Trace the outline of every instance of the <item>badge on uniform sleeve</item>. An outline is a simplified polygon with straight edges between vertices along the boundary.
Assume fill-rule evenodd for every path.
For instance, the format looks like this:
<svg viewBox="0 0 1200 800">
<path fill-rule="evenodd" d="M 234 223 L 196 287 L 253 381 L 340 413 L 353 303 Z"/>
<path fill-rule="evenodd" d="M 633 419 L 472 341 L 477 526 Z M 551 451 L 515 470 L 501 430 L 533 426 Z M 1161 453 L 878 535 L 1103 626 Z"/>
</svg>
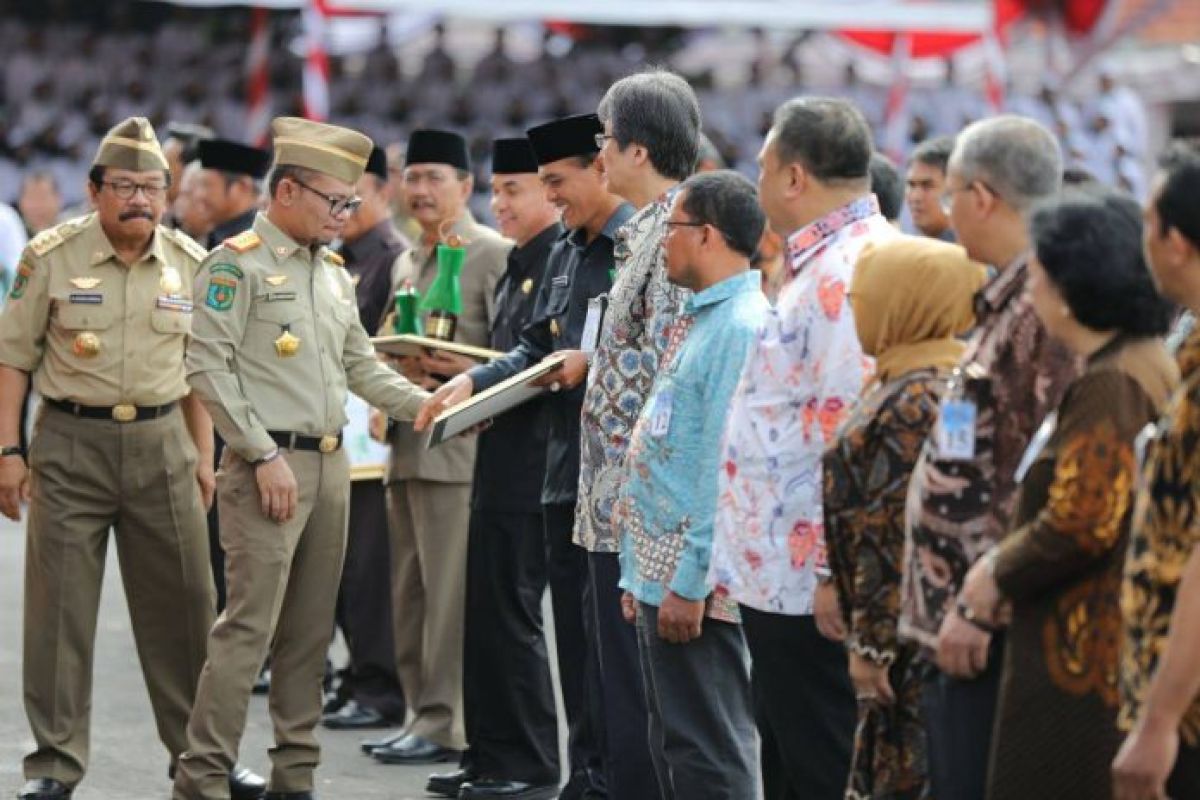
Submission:
<svg viewBox="0 0 1200 800">
<path fill-rule="evenodd" d="M 10 299 L 16 300 L 21 298 L 27 285 L 29 277 L 32 273 L 32 269 L 26 262 L 21 262 L 18 269 L 17 274 L 10 292 Z"/>
<path fill-rule="evenodd" d="M 282 358 L 292 357 L 297 354 L 301 343 L 300 339 L 292 334 L 288 326 L 284 326 L 283 333 L 273 342 L 278 356 Z"/>
<path fill-rule="evenodd" d="M 226 311 L 231 308 L 235 298 L 239 280 L 243 275 L 241 269 L 232 264 L 222 263 L 213 265 L 209 270 L 210 278 L 205 301 L 206 306 L 217 311 Z"/>
<path fill-rule="evenodd" d="M 183 285 L 182 278 L 178 270 L 172 266 L 164 266 L 161 271 L 160 276 L 160 291 L 167 295 L 171 295 L 178 294 L 182 289 Z"/>
<path fill-rule="evenodd" d="M 94 332 L 81 332 L 75 336 L 72 346 L 73 351 L 75 355 L 81 358 L 91 358 L 97 355 L 100 351 L 101 346 L 99 337 Z"/>
</svg>

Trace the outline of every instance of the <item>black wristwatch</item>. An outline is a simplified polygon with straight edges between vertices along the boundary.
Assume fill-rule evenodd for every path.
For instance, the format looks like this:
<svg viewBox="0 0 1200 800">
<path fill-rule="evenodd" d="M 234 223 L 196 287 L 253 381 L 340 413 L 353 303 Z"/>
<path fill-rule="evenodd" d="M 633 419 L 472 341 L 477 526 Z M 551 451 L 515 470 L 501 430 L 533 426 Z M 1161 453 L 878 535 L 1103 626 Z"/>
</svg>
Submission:
<svg viewBox="0 0 1200 800">
<path fill-rule="evenodd" d="M 24 458 L 26 454 L 24 447 L 18 446 L 4 446 L 0 448 L 0 457 L 17 456 Z"/>
</svg>

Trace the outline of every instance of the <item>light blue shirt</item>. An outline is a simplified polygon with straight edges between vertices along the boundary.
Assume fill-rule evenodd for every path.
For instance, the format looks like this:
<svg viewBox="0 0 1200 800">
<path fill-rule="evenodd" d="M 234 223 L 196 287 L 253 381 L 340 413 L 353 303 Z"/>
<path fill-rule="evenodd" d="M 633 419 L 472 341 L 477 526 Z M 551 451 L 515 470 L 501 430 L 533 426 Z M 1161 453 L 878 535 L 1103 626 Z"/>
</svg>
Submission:
<svg viewBox="0 0 1200 800">
<path fill-rule="evenodd" d="M 717 500 L 722 438 L 729 406 L 747 357 L 769 305 L 761 290 L 761 272 L 752 269 L 724 280 L 690 297 L 671 332 L 656 380 L 632 434 L 626 465 L 627 475 L 619 497 L 621 541 L 621 586 L 642 602 L 658 606 L 668 590 L 692 601 L 705 599 L 712 590 L 708 575 Z"/>
</svg>

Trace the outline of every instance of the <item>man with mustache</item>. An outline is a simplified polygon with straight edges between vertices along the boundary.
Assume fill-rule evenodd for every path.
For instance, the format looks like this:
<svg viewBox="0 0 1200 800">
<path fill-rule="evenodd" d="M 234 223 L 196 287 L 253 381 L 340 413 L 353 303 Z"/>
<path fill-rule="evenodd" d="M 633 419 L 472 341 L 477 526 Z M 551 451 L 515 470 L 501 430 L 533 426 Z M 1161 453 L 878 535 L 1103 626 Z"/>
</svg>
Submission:
<svg viewBox="0 0 1200 800">
<path fill-rule="evenodd" d="M 398 674 L 414 717 L 408 726 L 382 739 L 363 742 L 363 749 L 385 764 L 437 763 L 452 759 L 466 746 L 462 705 L 462 662 L 465 576 L 472 477 L 476 451 L 476 439 L 467 436 L 427 450 L 425 436 L 403 426 L 393 426 L 390 436 L 391 454 L 387 477 L 392 566 L 394 633 Z M 466 257 L 460 276 L 462 306 L 454 341 L 486 347 L 495 310 L 495 286 L 505 271 L 511 243 L 475 221 L 466 207 L 473 188 L 466 142 L 459 134 L 440 130 L 416 130 L 410 138 L 405 160 L 404 187 L 411 214 L 421 223 L 422 239 L 399 259 L 396 279 L 409 280 L 424 296 L 437 275 L 436 245 L 443 236 L 456 235 L 465 241 Z M 439 350 L 401 363 L 407 377 L 435 389 L 444 379 L 474 366 L 476 362 Z"/>
<path fill-rule="evenodd" d="M 269 705 L 275 735 L 268 800 L 311 800 L 320 747 L 312 732 L 321 714 L 321 686 L 345 549 L 351 473 L 342 441 L 347 390 L 403 419 L 414 416 L 426 394 L 380 363 L 358 318 L 353 285 L 341 258 L 327 249 L 360 201 L 353 192 L 374 145 L 366 135 L 345 128 L 286 117 L 273 120 L 275 160 L 269 180 L 271 202 L 250 228 L 213 251 L 200 269 L 195 291 L 202 297 L 187 354 L 188 381 L 203 402 L 226 445 L 218 478 L 222 541 L 226 548 L 228 603 L 212 630 L 174 788 L 175 800 L 226 800 L 225 778 L 234 761 L 246 721 L 250 693 L 261 663 L 270 655 L 272 670 Z"/>
<path fill-rule="evenodd" d="M 26 247 L 0 329 L 0 513 L 19 521 L 21 500 L 30 501 L 26 557 L 24 666 L 25 704 L 37 749 L 24 759 L 27 782 L 18 795 L 24 800 L 58 800 L 69 797 L 84 775 L 88 763 L 93 647 L 109 532 L 113 528 L 136 643 L 160 735 L 173 763 L 186 748 L 186 728 L 215 610 L 204 515 L 214 493 L 212 422 L 184 381 L 184 355 L 192 318 L 192 280 L 206 251 L 187 236 L 160 225 L 169 183 L 168 167 L 148 120 L 135 116 L 116 125 L 102 141 L 90 172 L 88 190 L 96 212 L 47 229 Z M 45 403 L 28 455 L 17 446 L 21 403 L 31 379 Z M 258 798 L 266 786 L 261 779 L 231 763 L 221 791 L 236 798 Z"/>
</svg>

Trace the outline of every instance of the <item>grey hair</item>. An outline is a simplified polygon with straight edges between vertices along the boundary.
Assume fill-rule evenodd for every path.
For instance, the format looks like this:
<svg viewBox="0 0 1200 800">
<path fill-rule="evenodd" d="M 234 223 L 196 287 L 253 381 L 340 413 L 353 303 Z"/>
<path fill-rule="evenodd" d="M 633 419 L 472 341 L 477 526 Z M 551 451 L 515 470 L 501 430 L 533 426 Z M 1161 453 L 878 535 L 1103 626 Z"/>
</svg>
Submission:
<svg viewBox="0 0 1200 800">
<path fill-rule="evenodd" d="M 775 148 L 781 166 L 798 163 L 811 175 L 823 184 L 854 184 L 869 185 L 869 165 L 873 147 L 870 128 L 862 114 L 852 103 L 838 98 L 820 97 L 798 97 L 784 103 L 775 110 L 772 129 L 775 134 Z"/>
<path fill-rule="evenodd" d="M 1043 126 L 1028 118 L 1012 115 L 1002 115 L 972 123 L 958 135 L 948 168 L 959 174 L 965 183 L 982 181 L 1007 204 L 1021 213 L 1027 213 L 1040 201 L 1056 195 L 1061 190 L 1063 165 L 1061 150 L 1056 137 Z"/>
<path fill-rule="evenodd" d="M 604 95 L 597 110 L 600 120 L 611 125 L 612 133 L 621 150 L 633 142 L 647 148 L 651 165 L 663 177 L 682 180 L 692 174 L 697 160 L 701 119 L 699 103 L 691 86 L 681 77 L 667 70 L 655 69 L 628 76 L 614 83 Z"/>
</svg>

